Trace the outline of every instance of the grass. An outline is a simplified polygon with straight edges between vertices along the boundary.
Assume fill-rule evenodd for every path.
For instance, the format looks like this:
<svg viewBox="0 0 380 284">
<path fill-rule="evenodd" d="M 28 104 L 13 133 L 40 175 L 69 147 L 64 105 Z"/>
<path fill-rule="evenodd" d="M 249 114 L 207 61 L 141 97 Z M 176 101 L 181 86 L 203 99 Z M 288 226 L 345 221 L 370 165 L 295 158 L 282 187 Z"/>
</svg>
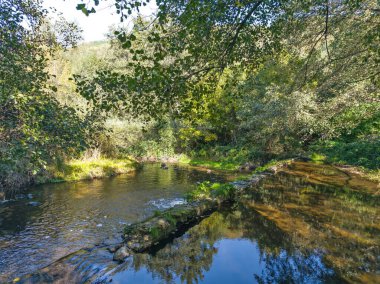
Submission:
<svg viewBox="0 0 380 284">
<path fill-rule="evenodd" d="M 74 181 L 83 180 L 88 180 L 97 178 L 101 178 L 114 176 L 119 174 L 128 173 L 136 168 L 136 162 L 131 159 L 117 159 L 97 158 L 99 159 L 83 160 L 73 160 L 66 163 L 58 167 L 54 167 L 50 169 L 51 174 L 51 178 L 46 182 Z"/>
<path fill-rule="evenodd" d="M 227 199 L 231 198 L 233 194 L 235 189 L 231 184 L 227 183 L 212 183 L 208 181 L 207 181 L 200 183 L 195 189 L 190 192 L 186 194 L 186 199 L 189 201 L 199 200 L 222 197 L 223 199 L 227 198 Z"/>
<path fill-rule="evenodd" d="M 195 166 L 199 166 L 217 170 L 234 171 L 235 171 L 239 168 L 240 164 L 240 163 L 233 162 L 227 161 L 214 161 L 202 159 L 193 159 L 188 163 L 191 165 Z"/>
<path fill-rule="evenodd" d="M 349 142 L 343 141 L 326 141 L 312 146 L 312 150 L 315 152 L 310 157 L 314 160 L 321 161 L 337 165 L 349 165 L 351 166 L 349 170 L 357 173 L 365 178 L 376 181 L 380 181 L 380 139 L 363 139 Z"/>
<path fill-rule="evenodd" d="M 185 156 L 183 155 L 179 161 L 181 163 L 188 164 L 194 166 L 198 166 L 207 168 L 215 170 L 232 171 L 236 171 L 237 170 L 248 161 L 253 160 L 252 155 L 253 151 L 246 149 L 235 148 L 230 146 L 216 146 L 214 147 L 207 147 L 199 150 L 195 150 L 190 152 L 189 156 Z"/>
<path fill-rule="evenodd" d="M 203 167 L 215 170 L 231 171 L 235 171 L 238 170 L 241 165 L 241 163 L 233 161 L 217 161 L 205 158 L 191 158 L 185 155 L 182 155 L 179 160 L 179 163 L 183 164 L 187 164 L 192 166 L 196 166 Z"/>
<path fill-rule="evenodd" d="M 325 141 L 313 146 L 312 149 L 316 153 L 312 154 L 316 157 L 324 157 L 325 161 L 336 164 L 345 164 L 362 167 L 371 170 L 378 170 L 380 167 L 380 140 L 374 139 L 370 139 L 364 140 L 365 139 L 351 142 L 339 141 Z"/>
</svg>

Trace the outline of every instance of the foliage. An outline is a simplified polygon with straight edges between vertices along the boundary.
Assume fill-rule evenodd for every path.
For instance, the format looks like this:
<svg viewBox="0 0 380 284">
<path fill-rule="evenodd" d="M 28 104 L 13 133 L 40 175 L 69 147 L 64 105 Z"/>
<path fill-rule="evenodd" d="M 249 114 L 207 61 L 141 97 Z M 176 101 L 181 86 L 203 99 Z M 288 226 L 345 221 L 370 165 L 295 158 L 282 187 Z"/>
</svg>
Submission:
<svg viewBox="0 0 380 284">
<path fill-rule="evenodd" d="M 235 169 L 248 162 L 258 167 L 273 159 L 281 159 L 300 154 L 304 155 L 314 152 L 326 155 L 328 161 L 350 163 L 372 169 L 377 169 L 377 142 L 380 134 L 379 73 L 378 66 L 380 59 L 378 3 L 373 0 L 347 1 L 184 1 L 162 0 L 157 2 L 158 12 L 151 18 L 135 17 L 132 29 L 111 29 L 108 42 L 86 43 L 74 49 L 80 37 L 80 28 L 62 19 L 50 24 L 39 1 L 4 0 L 1 9 L 0 123 L 1 187 L 25 180 L 18 185 L 32 181 L 35 175 L 58 160 L 77 158 L 90 148 L 97 148 L 104 157 L 115 158 L 135 157 L 166 158 L 184 154 L 195 164 L 222 169 Z M 122 20 L 130 19 L 131 15 L 149 1 L 117 1 L 115 6 Z M 84 2 L 78 0 L 77 9 L 88 15 L 95 12 L 100 0 Z"/>
<path fill-rule="evenodd" d="M 235 188 L 230 184 L 228 183 L 220 184 L 222 183 L 212 183 L 208 181 L 206 181 L 197 185 L 196 189 L 193 190 L 186 195 L 187 200 L 194 201 L 192 200 L 197 200 L 215 198 L 222 197 L 231 199 L 233 196 Z"/>
<path fill-rule="evenodd" d="M 183 1 L 162 0 L 157 3 L 158 9 L 156 17 L 147 23 L 141 22 L 136 23 L 133 30 L 129 32 L 122 30 L 115 32 L 121 46 L 131 54 L 128 61 L 130 72 L 99 72 L 95 79 L 88 81 L 77 78 L 80 92 L 95 103 L 105 109 L 119 108 L 123 107 L 136 114 L 148 113 L 150 117 L 169 112 L 182 116 L 190 110 L 194 102 L 200 102 L 205 94 L 214 94 L 220 77 L 225 69 L 240 64 L 244 70 L 254 68 L 264 61 L 267 55 L 274 55 L 281 49 L 284 42 L 281 34 L 292 32 L 298 36 L 292 41 L 301 46 L 305 54 L 304 69 L 321 56 L 315 51 L 330 41 L 332 46 L 328 51 L 329 56 L 334 56 L 333 47 L 339 53 L 348 46 L 352 49 L 347 51 L 328 64 L 333 73 L 342 65 L 355 60 L 357 68 L 371 61 L 368 77 L 373 79 L 377 73 L 374 65 L 379 58 L 375 44 L 378 37 L 376 14 L 376 3 L 372 1 L 344 1 L 331 3 L 323 1 Z M 351 39 L 347 45 L 343 44 L 335 34 L 341 31 L 342 25 L 349 25 L 360 33 L 361 46 Z M 147 1 L 116 1 L 115 5 L 122 18 L 128 17 L 132 11 L 139 9 Z M 353 10 L 362 13 L 364 30 L 356 17 L 345 17 L 346 13 L 353 14 Z M 357 56 L 349 56 L 364 45 L 374 47 Z M 95 8 L 81 3 L 81 9 L 87 14 Z M 312 76 L 321 74 L 319 64 Z M 99 94 L 99 90 L 107 91 L 107 98 Z M 315 36 L 316 26 L 321 26 L 321 31 Z M 144 49 L 139 42 L 140 38 L 145 39 Z M 339 60 L 340 56 L 351 61 Z M 310 70 L 303 70 L 307 77 Z M 306 31 L 307 26 L 313 28 Z M 321 60 L 322 65 L 327 62 Z M 348 32 L 342 35 L 349 36 Z M 307 52 L 310 45 L 309 56 Z M 96 1 L 95 6 L 100 2 Z"/>
<path fill-rule="evenodd" d="M 186 153 L 195 161 L 211 160 L 210 165 L 220 168 L 232 168 L 251 160 L 261 164 L 271 159 L 307 153 L 310 146 L 318 141 L 341 139 L 357 139 L 361 136 L 372 135 L 374 140 L 378 137 L 379 126 L 378 121 L 379 106 L 378 75 L 379 48 L 376 44 L 379 38 L 378 4 L 373 0 L 332 2 L 318 1 L 240 1 L 205 1 L 180 2 L 167 0 L 159 2 L 157 16 L 154 20 L 136 18 L 132 31 L 116 30 L 112 39 L 115 55 L 125 62 L 125 68 L 100 71 L 92 78 L 77 77 L 78 90 L 95 105 L 107 110 L 116 109 L 139 115 L 146 119 L 167 115 L 173 122 L 172 130 L 176 139 L 173 149 Z M 127 2 L 125 6 L 117 6 L 122 18 L 129 17 L 129 12 L 143 5 Z M 156 144 L 142 142 L 142 148 L 155 148 Z M 222 147 L 237 153 L 217 153 Z"/>
<path fill-rule="evenodd" d="M 319 153 L 321 153 L 326 156 L 327 161 L 340 164 L 346 164 L 364 167 L 365 168 L 374 170 L 380 168 L 380 143 L 378 139 L 375 140 L 368 139 L 364 140 L 359 140 L 350 142 L 340 141 L 325 141 L 314 146 L 313 149 Z"/>
<path fill-rule="evenodd" d="M 90 115 L 79 118 L 75 110 L 69 107 L 62 107 L 53 96 L 56 87 L 48 84 L 49 75 L 46 71 L 48 57 L 52 56 L 58 45 L 62 43 L 52 40 L 50 30 L 46 29 L 47 22 L 46 11 L 42 9 L 41 1 L 6 0 L 1 2 L 0 19 L 0 91 L 0 190 L 8 187 L 17 188 L 32 181 L 38 172 L 44 171 L 49 163 L 62 156 L 75 156 L 86 147 L 89 134 L 86 130 L 94 121 L 94 116 Z M 70 37 L 70 44 L 74 45 L 74 40 Z M 64 26 L 60 32 L 68 31 Z"/>
</svg>

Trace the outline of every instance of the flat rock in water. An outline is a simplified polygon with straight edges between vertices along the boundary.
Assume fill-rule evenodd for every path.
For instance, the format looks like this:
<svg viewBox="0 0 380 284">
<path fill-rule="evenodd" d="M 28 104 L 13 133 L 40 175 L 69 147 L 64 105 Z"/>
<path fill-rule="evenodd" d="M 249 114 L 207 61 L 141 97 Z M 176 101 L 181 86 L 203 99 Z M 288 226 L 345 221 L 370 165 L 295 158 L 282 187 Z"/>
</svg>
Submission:
<svg viewBox="0 0 380 284">
<path fill-rule="evenodd" d="M 29 206 L 34 206 L 32 207 L 38 206 L 42 203 L 34 201 L 33 201 L 29 202 L 26 204 Z"/>
</svg>

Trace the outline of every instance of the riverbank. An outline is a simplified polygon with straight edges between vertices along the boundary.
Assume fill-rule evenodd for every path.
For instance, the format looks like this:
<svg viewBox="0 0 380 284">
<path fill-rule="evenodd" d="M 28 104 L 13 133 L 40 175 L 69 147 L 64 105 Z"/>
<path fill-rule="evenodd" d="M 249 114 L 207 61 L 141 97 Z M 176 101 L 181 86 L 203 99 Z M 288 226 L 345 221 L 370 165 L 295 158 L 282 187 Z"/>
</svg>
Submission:
<svg viewBox="0 0 380 284">
<path fill-rule="evenodd" d="M 1 191 L 0 189 L 0 198 L 4 198 L 8 195 L 12 195 L 25 190 L 29 186 L 37 184 L 57 183 L 64 182 L 72 182 L 84 180 L 88 180 L 111 177 L 117 175 L 131 172 L 138 168 L 139 164 L 135 159 L 131 158 L 118 159 L 102 158 L 93 158 L 91 159 L 82 159 L 72 160 L 56 165 L 51 165 L 34 176 L 28 177 L 19 177 L 20 181 L 12 187 L 11 186 L 7 187 Z"/>
<path fill-rule="evenodd" d="M 86 180 L 111 177 L 116 175 L 123 174 L 133 171 L 137 168 L 138 164 L 134 159 L 118 159 L 100 158 L 95 159 L 85 160 L 73 160 L 69 161 L 58 167 L 52 167 L 48 169 L 49 173 L 47 179 L 46 177 L 36 182 L 42 185 L 42 183 L 67 182 Z"/>
<path fill-rule="evenodd" d="M 138 168 L 141 163 L 148 162 L 162 162 L 170 164 L 177 164 L 186 165 L 203 168 L 208 171 L 222 171 L 240 174 L 236 179 L 244 179 L 248 177 L 247 175 L 263 172 L 269 168 L 276 169 L 276 166 L 290 163 L 293 159 L 274 159 L 262 164 L 248 161 L 244 163 L 239 160 L 228 159 L 220 160 L 216 160 L 197 158 L 191 158 L 183 154 L 163 159 L 148 157 L 138 159 L 130 157 L 121 159 L 103 158 L 80 159 L 68 161 L 58 166 L 57 165 L 48 167 L 42 174 L 36 176 L 29 185 L 64 182 L 73 182 L 83 180 L 88 180 L 111 177 L 117 175 L 131 172 Z M 372 170 L 361 167 L 332 162 L 323 155 L 312 154 L 301 159 L 311 161 L 317 163 L 325 164 L 334 166 L 347 173 L 354 174 L 371 181 L 380 182 L 380 170 Z"/>
<path fill-rule="evenodd" d="M 280 165 L 285 163 L 289 163 L 293 160 L 299 159 L 316 163 L 330 165 L 338 168 L 345 172 L 352 174 L 355 174 L 365 179 L 380 183 L 380 169 L 369 169 L 362 166 L 353 165 L 348 163 L 337 162 L 323 155 L 313 153 L 300 158 L 292 158 L 294 159 L 285 158 L 273 159 L 262 164 L 248 161 L 241 163 L 241 161 L 235 161 L 227 159 L 223 160 L 216 160 L 196 158 L 182 157 L 179 161 L 179 163 L 186 164 L 193 166 L 202 167 L 212 170 L 216 170 L 233 172 L 242 171 L 248 171 L 254 173 L 259 173 L 277 165 Z"/>
</svg>

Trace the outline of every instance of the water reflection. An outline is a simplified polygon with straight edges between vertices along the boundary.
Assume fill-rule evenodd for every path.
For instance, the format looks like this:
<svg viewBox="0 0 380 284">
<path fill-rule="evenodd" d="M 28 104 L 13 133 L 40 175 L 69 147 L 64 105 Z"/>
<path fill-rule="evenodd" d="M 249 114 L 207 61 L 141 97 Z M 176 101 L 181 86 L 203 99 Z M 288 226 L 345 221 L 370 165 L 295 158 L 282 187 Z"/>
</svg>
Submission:
<svg viewBox="0 0 380 284">
<path fill-rule="evenodd" d="M 303 251 L 292 243 L 291 237 L 282 231 L 272 222 L 241 204 L 231 212 L 216 212 L 183 235 L 154 254 L 143 254 L 135 255 L 130 261 L 120 266 L 102 281 L 107 283 L 111 278 L 114 283 L 201 283 L 250 283 L 254 282 L 263 283 L 319 283 L 336 280 L 341 280 L 334 272 L 323 263 L 323 252 L 315 250 Z"/>
<path fill-rule="evenodd" d="M 379 232 L 380 216 L 378 196 L 372 192 L 375 186 L 368 189 L 359 187 L 357 182 L 355 187 L 338 187 L 339 178 L 346 184 L 346 179 L 330 169 L 324 169 L 328 181 L 339 175 L 331 187 L 317 168 L 302 175 L 289 175 L 293 168 L 268 179 L 250 194 L 245 197 L 231 209 L 215 213 L 190 230 L 184 235 L 153 254 L 140 254 L 133 257 L 127 263 L 115 268 L 102 278 L 102 282 L 112 281 L 116 283 L 256 283 L 380 283 L 379 273 L 380 237 Z"/>
<path fill-rule="evenodd" d="M 220 180 L 222 177 L 191 169 L 175 167 L 171 167 L 167 170 L 161 170 L 159 164 L 146 164 L 143 169 L 131 174 L 119 176 L 115 178 L 73 183 L 51 184 L 37 187 L 32 190 L 33 199 L 26 198 L 0 205 L 0 282 L 31 272 L 49 264 L 68 254 L 87 247 L 92 247 L 96 244 L 104 242 L 109 243 L 120 241 L 120 232 L 125 224 L 137 221 L 152 214 L 156 210 L 161 210 L 169 206 L 166 202 L 173 203 L 183 202 L 182 198 L 187 191 L 191 189 L 196 182 L 211 179 Z M 27 206 L 30 201 L 40 202 L 40 206 Z"/>
<path fill-rule="evenodd" d="M 104 248 L 96 247 L 70 256 L 26 279 L 32 283 L 51 282 L 65 279 L 66 283 L 81 283 L 85 282 L 98 283 L 148 283 L 380 283 L 379 269 L 380 239 L 380 210 L 377 184 L 362 181 L 355 175 L 351 176 L 331 167 L 304 163 L 298 163 L 273 177 L 269 177 L 247 194 L 231 207 L 214 213 L 182 235 L 154 252 L 134 255 L 121 265 L 111 261 L 112 257 Z M 158 199 L 153 203 L 161 205 L 162 200 Z M 176 197 L 167 199 L 177 201 Z"/>
</svg>

